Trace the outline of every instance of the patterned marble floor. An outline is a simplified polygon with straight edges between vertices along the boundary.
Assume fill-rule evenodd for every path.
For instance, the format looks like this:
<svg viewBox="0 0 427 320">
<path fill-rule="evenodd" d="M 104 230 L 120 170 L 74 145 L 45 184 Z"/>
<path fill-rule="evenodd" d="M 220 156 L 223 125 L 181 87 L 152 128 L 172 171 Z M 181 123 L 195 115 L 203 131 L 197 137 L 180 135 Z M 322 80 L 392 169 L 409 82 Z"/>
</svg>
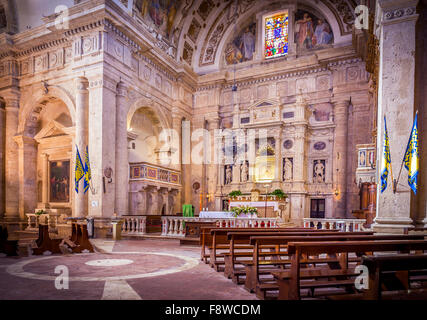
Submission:
<svg viewBox="0 0 427 320">
<path fill-rule="evenodd" d="M 178 240 L 162 240 L 158 239 L 110 241 L 97 239 L 93 241 L 97 249 L 97 253 L 87 254 L 36 256 L 24 258 L 16 258 L 0 257 L 0 300 L 19 299 L 43 300 L 48 299 L 96 300 L 100 299 L 115 300 L 231 300 L 253 300 L 257 298 L 235 284 L 199 260 L 199 247 L 180 246 Z"/>
</svg>

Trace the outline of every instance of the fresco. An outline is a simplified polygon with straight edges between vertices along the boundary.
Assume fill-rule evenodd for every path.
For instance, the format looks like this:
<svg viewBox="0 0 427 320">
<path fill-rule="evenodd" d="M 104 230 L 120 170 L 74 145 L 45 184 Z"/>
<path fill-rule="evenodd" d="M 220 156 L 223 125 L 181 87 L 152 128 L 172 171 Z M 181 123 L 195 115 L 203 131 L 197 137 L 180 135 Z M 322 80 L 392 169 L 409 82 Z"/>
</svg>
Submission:
<svg viewBox="0 0 427 320">
<path fill-rule="evenodd" d="M 182 1 L 180 0 L 136 0 L 136 6 L 140 13 L 142 17 L 152 23 L 164 34 L 169 38 L 171 34 L 173 25 L 177 12 Z"/>
<path fill-rule="evenodd" d="M 295 14 L 295 25 L 294 29 L 295 35 L 295 41 L 297 44 L 297 48 L 301 50 L 308 50 L 324 48 L 333 43 L 333 34 L 332 30 L 330 26 L 326 20 L 311 13 L 303 10 L 298 10 Z"/>
<path fill-rule="evenodd" d="M 253 60 L 253 56 L 255 51 L 256 35 L 256 23 L 252 23 L 244 29 L 235 37 L 227 44 L 225 52 L 225 60 L 228 65 L 236 63 L 240 63 L 245 61 L 249 61 Z"/>
</svg>

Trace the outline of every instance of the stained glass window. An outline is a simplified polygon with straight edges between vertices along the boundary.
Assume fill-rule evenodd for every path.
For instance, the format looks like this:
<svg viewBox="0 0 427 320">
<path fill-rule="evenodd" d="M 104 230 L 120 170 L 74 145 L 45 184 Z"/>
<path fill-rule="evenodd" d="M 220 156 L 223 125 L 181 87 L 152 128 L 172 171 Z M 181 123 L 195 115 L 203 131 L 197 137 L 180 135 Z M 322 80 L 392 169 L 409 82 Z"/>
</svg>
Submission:
<svg viewBox="0 0 427 320">
<path fill-rule="evenodd" d="M 288 12 L 265 18 L 265 58 L 270 58 L 279 57 L 288 54 Z"/>
</svg>

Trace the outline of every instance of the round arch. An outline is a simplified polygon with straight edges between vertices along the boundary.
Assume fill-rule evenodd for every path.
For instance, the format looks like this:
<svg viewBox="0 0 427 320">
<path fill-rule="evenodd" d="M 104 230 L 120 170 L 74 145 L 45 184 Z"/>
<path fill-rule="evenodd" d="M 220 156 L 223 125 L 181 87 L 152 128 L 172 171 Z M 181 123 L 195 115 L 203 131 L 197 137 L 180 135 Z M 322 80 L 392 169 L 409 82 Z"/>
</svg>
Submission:
<svg viewBox="0 0 427 320">
<path fill-rule="evenodd" d="M 157 115 L 160 122 L 162 128 L 165 129 L 171 129 L 171 126 L 169 122 L 166 114 L 162 107 L 157 103 L 152 100 L 152 99 L 143 97 L 145 98 L 142 98 L 138 99 L 133 103 L 132 103 L 128 111 L 127 116 L 127 127 L 129 130 L 131 123 L 132 119 L 136 111 L 141 108 L 148 108 L 154 111 L 155 114 Z"/>
<path fill-rule="evenodd" d="M 315 11 L 321 14 L 328 22 L 334 34 L 334 44 L 339 45 L 347 42 L 351 42 L 351 34 L 344 34 L 339 16 L 334 9 L 321 2 L 316 2 L 313 0 L 302 0 L 297 4 L 306 8 L 315 8 Z M 234 29 L 234 24 L 229 24 L 223 33 L 221 40 L 218 43 L 213 62 L 213 64 L 209 65 L 201 66 L 197 63 L 200 61 L 200 56 L 204 54 L 206 44 L 210 39 L 210 37 L 206 37 L 205 44 L 198 46 L 193 55 L 193 63 L 196 72 L 207 72 L 220 69 L 223 58 L 225 46 L 233 35 Z M 262 1 L 257 2 L 254 6 L 238 17 L 236 24 L 240 26 L 244 24 L 249 18 L 255 14 L 262 13 L 266 13 L 273 7 L 277 9 L 278 6 L 295 6 L 295 3 L 284 0 L 276 0 L 278 1 L 273 1 L 266 6 Z M 214 30 L 221 21 L 221 19 L 217 19 L 217 20 L 210 30 Z M 207 29 L 204 34 L 210 34 Z M 204 39 L 200 36 L 199 34 L 199 39 Z M 258 40 L 257 43 L 259 45 Z"/>
<path fill-rule="evenodd" d="M 24 104 L 19 116 L 18 132 L 23 132 L 27 124 L 29 118 L 32 112 L 37 106 L 39 102 L 45 99 L 52 98 L 56 98 L 62 101 L 66 106 L 70 115 L 73 125 L 75 125 L 75 101 L 68 92 L 64 89 L 58 86 L 49 86 L 47 94 L 43 89 L 36 90 L 36 92 L 30 96 Z"/>
</svg>

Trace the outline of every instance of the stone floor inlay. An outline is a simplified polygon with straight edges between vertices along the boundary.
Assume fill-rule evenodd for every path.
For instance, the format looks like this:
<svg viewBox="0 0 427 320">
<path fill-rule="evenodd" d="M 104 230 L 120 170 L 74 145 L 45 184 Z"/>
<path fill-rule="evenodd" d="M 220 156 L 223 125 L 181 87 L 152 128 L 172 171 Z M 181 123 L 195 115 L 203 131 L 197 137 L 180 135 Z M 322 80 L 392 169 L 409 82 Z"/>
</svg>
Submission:
<svg viewBox="0 0 427 320">
<path fill-rule="evenodd" d="M 117 266 L 128 265 L 134 263 L 134 261 L 133 260 L 125 259 L 104 259 L 102 260 L 92 260 L 84 263 L 86 264 L 86 265 L 98 267 L 112 267 Z"/>
</svg>

